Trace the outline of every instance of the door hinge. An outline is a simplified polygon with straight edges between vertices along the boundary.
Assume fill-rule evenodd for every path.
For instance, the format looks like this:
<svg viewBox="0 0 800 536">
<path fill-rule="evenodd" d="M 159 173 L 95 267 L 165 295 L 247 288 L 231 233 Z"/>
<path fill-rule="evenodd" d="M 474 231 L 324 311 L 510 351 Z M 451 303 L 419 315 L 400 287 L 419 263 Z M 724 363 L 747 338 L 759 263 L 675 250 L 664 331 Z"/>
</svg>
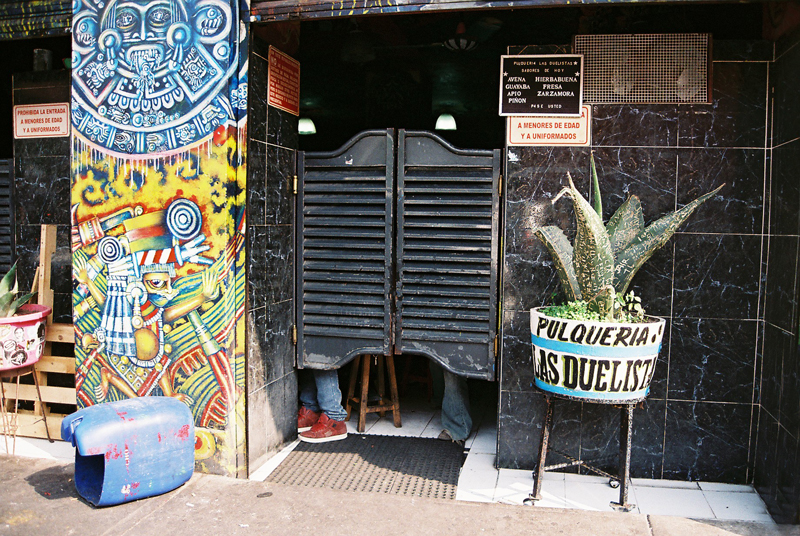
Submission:
<svg viewBox="0 0 800 536">
<path fill-rule="evenodd" d="M 292 341 L 294 345 L 297 345 L 297 329 L 296 325 L 293 325 L 292 328 Z"/>
<path fill-rule="evenodd" d="M 293 180 L 293 192 L 296 196 L 298 192 L 298 179 L 297 175 L 294 175 Z"/>
<path fill-rule="evenodd" d="M 498 335 L 495 335 L 494 342 L 494 355 L 497 356 L 498 350 Z"/>
<path fill-rule="evenodd" d="M 502 194 L 503 176 L 504 175 L 500 174 L 498 180 L 498 196 L 501 196 Z"/>
</svg>

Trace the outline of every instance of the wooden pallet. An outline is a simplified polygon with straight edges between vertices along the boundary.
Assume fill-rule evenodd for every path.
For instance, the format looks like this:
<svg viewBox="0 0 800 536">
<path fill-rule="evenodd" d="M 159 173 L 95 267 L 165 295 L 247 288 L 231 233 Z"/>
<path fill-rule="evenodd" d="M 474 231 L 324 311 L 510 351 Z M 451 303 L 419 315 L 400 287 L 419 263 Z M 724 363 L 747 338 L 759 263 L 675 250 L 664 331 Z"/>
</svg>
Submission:
<svg viewBox="0 0 800 536">
<path fill-rule="evenodd" d="M 18 398 L 21 404 L 29 407 L 33 404 L 33 409 L 18 408 L 17 436 L 47 438 L 47 432 L 41 415 L 43 408 L 47 417 L 47 425 L 52 439 L 61 439 L 60 428 L 62 419 L 76 409 L 75 370 L 75 358 L 71 356 L 61 356 L 53 353 L 53 343 L 74 344 L 74 329 L 72 324 L 53 323 L 53 315 L 47 316 L 46 342 L 42 357 L 35 367 L 41 390 L 41 402 L 38 398 L 35 387 L 30 379 L 25 383 L 20 383 L 18 390 L 16 379 L 7 379 L 4 385 L 7 399 L 8 410 L 13 411 L 14 399 Z M 37 303 L 53 307 L 53 292 L 51 286 L 51 259 L 55 251 L 56 243 L 56 225 L 43 225 L 41 230 L 40 257 L 32 289 L 37 292 Z M 70 410 L 65 413 L 54 412 L 50 408 L 55 404 L 68 407 L 61 409 Z M 52 384 L 65 385 L 69 387 L 56 386 Z"/>
</svg>

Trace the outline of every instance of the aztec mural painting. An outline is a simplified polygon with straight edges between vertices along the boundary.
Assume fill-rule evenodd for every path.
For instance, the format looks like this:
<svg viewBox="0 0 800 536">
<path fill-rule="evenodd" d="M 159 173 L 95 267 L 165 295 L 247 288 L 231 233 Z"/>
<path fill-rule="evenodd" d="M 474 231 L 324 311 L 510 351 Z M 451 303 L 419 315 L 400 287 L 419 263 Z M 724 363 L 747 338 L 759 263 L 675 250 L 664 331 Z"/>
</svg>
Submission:
<svg viewBox="0 0 800 536">
<path fill-rule="evenodd" d="M 198 470 L 229 475 L 242 474 L 245 447 L 244 346 L 244 217 L 247 68 L 247 27 L 239 22 L 238 0 L 74 0 L 72 73 L 72 241 L 78 401 L 80 407 L 131 397 L 159 395 L 179 398 L 192 409 L 197 433 L 195 456 Z"/>
</svg>

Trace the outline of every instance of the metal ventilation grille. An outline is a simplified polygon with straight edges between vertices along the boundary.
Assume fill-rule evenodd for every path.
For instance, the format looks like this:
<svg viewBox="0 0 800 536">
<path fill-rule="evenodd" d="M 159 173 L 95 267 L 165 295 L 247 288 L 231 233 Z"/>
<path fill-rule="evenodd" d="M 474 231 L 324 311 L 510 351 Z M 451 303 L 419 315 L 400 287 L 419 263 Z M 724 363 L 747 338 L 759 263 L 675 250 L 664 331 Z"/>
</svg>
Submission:
<svg viewBox="0 0 800 536">
<path fill-rule="evenodd" d="M 575 35 L 575 53 L 584 55 L 584 103 L 710 103 L 710 34 L 640 34 L 636 35 Z"/>
</svg>

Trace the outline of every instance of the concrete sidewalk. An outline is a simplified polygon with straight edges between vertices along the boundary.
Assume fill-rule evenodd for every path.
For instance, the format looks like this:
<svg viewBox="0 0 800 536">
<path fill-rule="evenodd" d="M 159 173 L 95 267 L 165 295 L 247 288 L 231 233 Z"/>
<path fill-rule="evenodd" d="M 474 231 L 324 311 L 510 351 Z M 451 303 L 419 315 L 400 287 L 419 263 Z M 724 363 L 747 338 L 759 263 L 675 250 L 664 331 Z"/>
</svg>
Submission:
<svg viewBox="0 0 800 536">
<path fill-rule="evenodd" d="M 0 455 L 0 535 L 41 535 L 48 534 L 173 536 L 182 535 L 294 535 L 309 534 L 354 536 L 499 534 L 504 536 L 540 534 L 645 536 L 800 535 L 800 526 L 769 526 L 756 523 L 694 521 L 685 518 L 542 508 L 433 499 L 286 486 L 196 473 L 187 484 L 167 494 L 112 507 L 96 508 L 79 498 L 73 483 L 73 466 L 47 460 Z"/>
</svg>

